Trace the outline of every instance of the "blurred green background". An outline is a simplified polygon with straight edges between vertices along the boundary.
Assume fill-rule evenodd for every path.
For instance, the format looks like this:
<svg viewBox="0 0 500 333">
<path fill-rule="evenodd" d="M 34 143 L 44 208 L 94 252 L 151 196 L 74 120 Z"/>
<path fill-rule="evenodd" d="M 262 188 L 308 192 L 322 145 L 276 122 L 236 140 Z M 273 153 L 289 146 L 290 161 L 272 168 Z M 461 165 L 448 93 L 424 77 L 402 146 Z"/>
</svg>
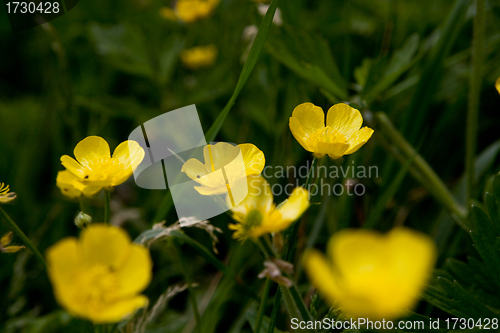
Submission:
<svg viewBox="0 0 500 333">
<path fill-rule="evenodd" d="M 395 184 L 395 176 L 403 167 L 391 152 L 394 147 L 380 132 L 373 113 L 382 110 L 449 187 L 460 203 L 465 204 L 463 181 L 465 153 L 465 130 L 471 56 L 473 1 L 429 0 L 297 0 L 280 2 L 283 25 L 272 25 L 256 66 L 215 140 L 256 144 L 266 155 L 266 166 L 304 165 L 312 157 L 292 138 L 287 122 L 295 105 L 310 101 L 326 110 L 336 102 L 351 102 L 364 113 L 365 124 L 375 129 L 375 135 L 366 146 L 343 162 L 379 167 L 379 178 L 359 179 L 368 189 L 363 197 L 315 198 L 328 204 L 312 206 L 307 214 L 309 221 L 300 231 L 298 247 L 304 249 L 314 226 L 320 224 L 312 245 L 322 249 L 329 235 L 342 228 L 362 226 L 376 207 L 383 208 L 374 224 L 379 231 L 403 224 L 430 234 L 438 243 L 441 267 L 446 257 L 476 256 L 470 238 L 419 181 L 408 174 Z M 196 104 L 204 130 L 208 130 L 233 93 L 250 42 L 241 36 L 245 27 L 262 23 L 256 2 L 244 0 L 223 0 L 211 16 L 190 24 L 168 21 L 159 15 L 160 8 L 171 5 L 170 1 L 134 0 L 130 2 L 82 0 L 73 10 L 48 24 L 12 34 L 4 5 L 0 10 L 0 181 L 9 184 L 18 197 L 14 204 L 3 207 L 42 251 L 65 236 L 79 234 L 72 221 L 80 206 L 64 198 L 55 184 L 56 173 L 63 169 L 59 160 L 63 154 L 72 155 L 73 147 L 87 135 L 100 135 L 108 141 L 112 151 L 136 126 L 160 114 L 187 105 Z M 187 245 L 180 245 L 192 279 L 200 284 L 196 289 L 207 323 L 202 332 L 251 332 L 247 319 L 255 310 L 262 281 L 255 277 L 262 268 L 262 258 L 250 242 L 242 244 L 232 239 L 226 214 L 210 221 L 221 229 L 218 258 L 231 263 L 239 278 L 219 280 L 221 274 Z M 5 332 L 77 332 L 77 325 L 56 305 L 46 273 L 27 249 L 17 254 L 0 254 L 0 324 Z M 500 170 L 499 149 L 500 97 L 493 84 L 500 75 L 500 2 L 487 0 L 484 72 L 479 121 L 477 179 L 474 195 L 480 201 L 493 175 Z M 131 179 L 113 192 L 113 207 L 116 219 L 134 237 L 152 225 L 166 191 L 140 190 Z M 160 242 L 152 247 L 155 278 L 146 293 L 153 302 L 167 287 L 185 279 L 171 248 Z M 174 298 L 166 310 L 149 327 L 147 332 L 190 332 L 184 325 L 193 319 L 185 291 Z M 219 51 L 215 65 L 195 72 L 180 65 L 179 52 L 187 47 L 215 44 Z M 87 203 L 95 221 L 103 220 L 103 199 L 98 196 Z M 203 230 L 184 231 L 210 249 L 212 240 Z M 434 317 L 447 315 L 422 301 L 417 312 Z M 306 292 L 309 286 L 304 276 L 298 276 L 300 290 Z M 165 217 L 168 225 L 177 220 L 174 209 Z M 278 328 L 286 331 L 285 314 L 278 320 Z M 272 183 L 295 182 L 291 179 L 267 179 Z M 0 225 L 1 235 L 9 230 Z"/>
</svg>

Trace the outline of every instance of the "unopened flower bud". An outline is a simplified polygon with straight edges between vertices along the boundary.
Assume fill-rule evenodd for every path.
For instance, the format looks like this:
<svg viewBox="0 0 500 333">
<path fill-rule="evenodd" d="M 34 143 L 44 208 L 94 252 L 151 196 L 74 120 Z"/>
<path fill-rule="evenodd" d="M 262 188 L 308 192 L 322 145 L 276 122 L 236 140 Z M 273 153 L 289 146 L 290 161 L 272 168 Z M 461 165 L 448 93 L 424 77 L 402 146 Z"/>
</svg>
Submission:
<svg viewBox="0 0 500 333">
<path fill-rule="evenodd" d="M 85 228 L 92 223 L 92 217 L 89 215 L 85 213 L 80 211 L 77 215 L 74 220 L 75 225 L 80 228 Z"/>
</svg>

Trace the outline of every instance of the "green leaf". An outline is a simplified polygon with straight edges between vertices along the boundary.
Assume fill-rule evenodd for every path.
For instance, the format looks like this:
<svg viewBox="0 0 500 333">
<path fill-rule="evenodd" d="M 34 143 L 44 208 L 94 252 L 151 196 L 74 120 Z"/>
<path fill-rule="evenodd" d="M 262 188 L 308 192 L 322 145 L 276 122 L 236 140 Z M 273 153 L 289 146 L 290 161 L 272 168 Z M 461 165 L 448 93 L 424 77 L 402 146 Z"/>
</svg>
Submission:
<svg viewBox="0 0 500 333">
<path fill-rule="evenodd" d="M 499 207 L 499 203 L 496 198 L 489 193 L 486 193 L 485 197 L 489 215 L 491 219 L 493 226 L 496 230 L 496 234 L 499 235 L 500 233 L 500 224 Z"/>
<path fill-rule="evenodd" d="M 493 197 L 494 195 L 497 200 L 500 200 L 500 174 L 496 174 L 493 181 L 493 189 L 492 191 Z"/>
<path fill-rule="evenodd" d="M 108 63 L 127 73 L 136 75 L 145 76 L 151 78 L 153 74 L 149 57 L 146 51 L 144 39 L 140 32 L 140 29 L 124 24 L 106 27 L 93 22 L 90 26 L 90 32 L 95 42 L 97 52 L 105 58 Z"/>
<path fill-rule="evenodd" d="M 497 290 L 491 287 L 495 285 L 495 281 L 483 276 L 481 271 L 477 271 L 470 264 L 454 259 L 447 259 L 446 265 L 452 273 L 454 278 L 478 300 L 490 306 L 500 308 L 500 299 Z"/>
<path fill-rule="evenodd" d="M 487 214 L 479 208 L 474 205 L 471 210 L 472 221 L 474 229 L 470 233 L 476 249 L 480 255 L 491 275 L 500 287 L 500 238 L 498 237 L 491 221 Z"/>
<path fill-rule="evenodd" d="M 205 140 L 209 143 L 214 141 L 235 101 L 249 77 L 256 63 L 261 52 L 271 25 L 279 0 L 273 0 L 269 7 L 261 24 L 257 35 L 252 46 L 233 93 L 230 99 L 205 135 Z M 173 202 L 170 190 L 167 190 L 167 192 L 163 198 L 155 215 L 154 221 L 160 221 L 165 218 L 168 213 L 173 206 Z"/>
<path fill-rule="evenodd" d="M 477 319 L 482 318 L 494 318 L 498 317 L 475 298 L 456 281 L 453 281 L 440 277 L 438 279 L 439 284 L 443 290 L 442 291 L 435 287 L 429 287 L 423 295 L 423 298 L 437 307 L 448 313 L 458 317 L 473 318 Z"/>
</svg>

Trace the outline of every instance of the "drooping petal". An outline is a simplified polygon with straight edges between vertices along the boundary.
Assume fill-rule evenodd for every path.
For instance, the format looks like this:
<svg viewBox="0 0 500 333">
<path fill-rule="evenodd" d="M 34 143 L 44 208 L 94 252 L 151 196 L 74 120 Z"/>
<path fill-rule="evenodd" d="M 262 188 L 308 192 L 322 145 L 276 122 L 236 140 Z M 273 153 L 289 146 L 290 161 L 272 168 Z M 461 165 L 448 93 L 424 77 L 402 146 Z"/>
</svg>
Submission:
<svg viewBox="0 0 500 333">
<path fill-rule="evenodd" d="M 315 140 L 314 142 L 313 137 L 313 136 L 308 133 L 305 132 L 301 124 L 297 118 L 291 117 L 290 116 L 289 122 L 289 126 L 293 136 L 304 149 L 308 151 L 313 152 Z M 313 141 L 311 142 L 312 139 Z"/>
<path fill-rule="evenodd" d="M 254 175 L 259 175 L 264 168 L 265 164 L 265 158 L 264 153 L 253 144 L 248 143 L 246 144 L 242 144 L 238 145 L 241 151 L 245 167 L 246 174 L 247 176 Z"/>
<path fill-rule="evenodd" d="M 310 135 L 315 132 L 319 129 L 325 127 L 325 122 L 324 113 L 321 107 L 316 106 L 311 103 L 302 103 L 295 108 L 292 113 L 292 118 L 296 118 L 298 120 L 306 134 Z"/>
<path fill-rule="evenodd" d="M 88 266 L 99 265 L 97 264 L 108 266 L 114 269 L 116 269 L 120 267 L 128 256 L 131 249 L 131 243 L 130 238 L 126 232 L 119 228 L 105 225 L 93 225 L 92 228 L 84 229 L 80 237 L 80 244 L 82 251 L 82 255 L 85 262 Z"/>
<path fill-rule="evenodd" d="M 318 289 L 319 293 L 323 295 L 332 304 L 336 302 L 340 293 L 338 283 L 339 278 L 332 269 L 331 263 L 328 262 L 327 258 L 316 250 L 310 250 L 305 253 L 303 258 L 304 268 L 312 284 Z"/>
<path fill-rule="evenodd" d="M 112 323 L 120 321 L 124 319 L 132 314 L 137 310 L 147 305 L 148 303 L 148 298 L 140 294 L 139 296 L 110 303 L 98 311 L 93 311 L 89 314 L 91 318 L 94 323 Z"/>
<path fill-rule="evenodd" d="M 262 176 L 250 176 L 247 178 L 248 182 L 248 193 L 245 199 L 239 204 L 235 207 L 231 209 L 232 213 L 240 216 L 244 216 L 248 215 L 249 211 L 253 210 L 257 210 L 261 211 L 265 214 L 269 212 L 273 207 L 273 197 L 270 185 Z M 230 202 L 228 197 L 226 200 L 229 207 L 231 207 Z"/>
<path fill-rule="evenodd" d="M 371 137 L 374 131 L 374 130 L 368 127 L 363 127 L 363 128 L 356 132 L 350 137 L 348 142 L 350 146 L 348 150 L 344 153 L 345 155 L 354 153 L 355 152 L 363 146 Z"/>
<path fill-rule="evenodd" d="M 213 195 L 226 194 L 227 192 L 227 187 L 224 185 L 216 187 L 200 186 L 194 186 L 194 189 L 199 193 L 202 195 Z"/>
<path fill-rule="evenodd" d="M 103 138 L 96 136 L 89 136 L 84 139 L 77 144 L 74 150 L 74 154 L 78 162 L 79 162 L 83 165 L 86 165 L 87 161 L 90 161 L 96 158 L 110 157 L 110 149 L 108 143 Z"/>
<path fill-rule="evenodd" d="M 75 198 L 79 197 L 82 193 L 84 186 L 74 174 L 67 170 L 59 171 L 56 178 L 56 185 L 61 191 L 64 195 L 71 198 Z"/>
<path fill-rule="evenodd" d="M 332 106 L 329 110 L 327 114 L 327 119 L 326 124 L 339 132 L 343 134 L 348 138 L 354 133 L 359 130 L 362 124 L 363 119 L 359 111 L 355 109 L 344 103 L 339 103 Z"/>
<path fill-rule="evenodd" d="M 150 282 L 152 277 L 152 261 L 148 249 L 140 245 L 132 244 L 128 257 L 122 266 L 118 268 L 117 272 L 120 289 L 120 296 L 130 296 L 143 291 Z"/>
<path fill-rule="evenodd" d="M 286 201 L 286 202 L 278 207 L 278 210 L 281 214 L 283 220 L 288 221 L 294 221 L 298 219 L 304 212 L 308 208 L 310 203 L 309 198 L 309 192 L 305 189 L 299 186 L 294 189 L 292 193 Z"/>
<path fill-rule="evenodd" d="M 135 141 L 131 140 L 127 140 L 119 144 L 116 148 L 113 154 L 113 158 L 118 159 L 122 165 L 132 168 L 134 171 L 144 158 L 145 154 L 144 149 Z"/>
<path fill-rule="evenodd" d="M 97 186 L 89 185 L 90 186 L 86 186 L 82 189 L 82 193 L 87 197 L 90 197 L 94 195 L 99 192 L 102 188 L 101 186 Z"/>
</svg>

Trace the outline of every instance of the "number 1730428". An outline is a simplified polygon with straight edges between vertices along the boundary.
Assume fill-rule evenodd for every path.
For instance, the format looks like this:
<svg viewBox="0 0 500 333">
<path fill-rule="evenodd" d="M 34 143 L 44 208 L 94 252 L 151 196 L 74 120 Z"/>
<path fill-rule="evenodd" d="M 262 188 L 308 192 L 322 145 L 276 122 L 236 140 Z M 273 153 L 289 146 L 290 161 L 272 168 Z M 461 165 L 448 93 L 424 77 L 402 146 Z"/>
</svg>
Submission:
<svg viewBox="0 0 500 333">
<path fill-rule="evenodd" d="M 7 11 L 9 14 L 14 13 L 21 13 L 23 14 L 28 13 L 32 14 L 36 13 L 45 14 L 50 14 L 54 13 L 56 14 L 60 12 L 60 6 L 59 2 L 37 2 L 39 3 L 31 2 L 9 2 L 5 5 L 7 6 Z"/>
</svg>

